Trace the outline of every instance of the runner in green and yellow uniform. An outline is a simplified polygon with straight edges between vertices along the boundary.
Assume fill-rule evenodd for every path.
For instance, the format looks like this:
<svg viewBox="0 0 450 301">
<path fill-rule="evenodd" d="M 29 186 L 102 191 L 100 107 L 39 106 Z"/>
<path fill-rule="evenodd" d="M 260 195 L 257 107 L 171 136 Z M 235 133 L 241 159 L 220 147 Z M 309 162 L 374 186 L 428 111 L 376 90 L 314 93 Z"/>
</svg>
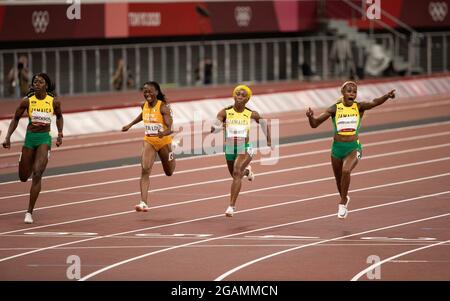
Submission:
<svg viewBox="0 0 450 301">
<path fill-rule="evenodd" d="M 341 199 L 338 208 L 338 218 L 345 218 L 348 213 L 347 207 L 350 200 L 348 193 L 351 172 L 356 166 L 362 154 L 362 148 L 358 138 L 361 119 L 365 111 L 373 108 L 382 104 L 390 98 L 395 98 L 395 89 L 386 94 L 369 102 L 356 102 L 357 90 L 357 84 L 351 80 L 343 84 L 341 89 L 342 96 L 337 103 L 332 105 L 323 113 L 316 118 L 314 117 L 314 113 L 309 107 L 306 113 L 311 127 L 316 128 L 331 116 L 334 130 L 334 136 L 331 155 L 331 160 L 334 174 L 337 186 Z"/>
<path fill-rule="evenodd" d="M 56 142 L 57 148 L 62 144 L 63 132 L 63 119 L 60 102 L 56 98 L 53 93 L 54 89 L 54 85 L 47 74 L 43 73 L 38 73 L 32 77 L 32 86 L 29 93 L 21 102 L 15 113 L 9 127 L 8 132 L 3 143 L 4 148 L 10 148 L 10 138 L 17 127 L 20 119 L 26 110 L 29 118 L 25 140 L 19 162 L 19 177 L 22 182 L 26 182 L 32 173 L 32 182 L 28 210 L 25 216 L 25 223 L 33 223 L 32 213 L 37 199 L 41 189 L 41 179 L 47 165 L 51 147 L 52 141 L 50 134 L 50 127 L 52 120 L 52 116 L 56 114 L 56 123 L 58 131 L 58 136 Z"/>
<path fill-rule="evenodd" d="M 267 144 L 270 148 L 271 144 L 270 131 L 266 121 L 262 118 L 258 112 L 250 110 L 246 105 L 252 94 L 250 88 L 244 85 L 239 85 L 233 90 L 234 105 L 228 107 L 221 110 L 217 115 L 217 119 L 210 131 L 215 132 L 224 128 L 224 144 L 225 156 L 229 172 L 233 178 L 231 188 L 230 203 L 225 213 L 226 217 L 232 217 L 236 210 L 235 206 L 237 198 L 241 188 L 241 181 L 243 176 L 247 176 L 248 180 L 253 181 L 254 175 L 251 169 L 250 163 L 254 155 L 254 151 L 250 142 L 250 128 L 252 119 L 259 123 L 267 139 Z"/>
</svg>

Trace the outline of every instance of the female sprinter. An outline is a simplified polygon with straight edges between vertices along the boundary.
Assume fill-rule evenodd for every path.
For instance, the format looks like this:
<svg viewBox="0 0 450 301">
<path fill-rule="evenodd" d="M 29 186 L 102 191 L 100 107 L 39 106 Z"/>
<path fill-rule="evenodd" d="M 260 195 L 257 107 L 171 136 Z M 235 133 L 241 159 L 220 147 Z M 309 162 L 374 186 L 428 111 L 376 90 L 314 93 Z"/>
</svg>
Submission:
<svg viewBox="0 0 450 301">
<path fill-rule="evenodd" d="M 231 187 L 231 193 L 229 206 L 224 214 L 228 217 L 232 217 L 236 210 L 236 201 L 241 188 L 241 181 L 244 175 L 251 181 L 254 179 L 254 175 L 249 164 L 254 154 L 250 141 L 250 133 L 251 119 L 255 120 L 261 127 L 267 138 L 267 146 L 271 146 L 270 132 L 266 121 L 262 118 L 258 112 L 248 109 L 246 105 L 252 94 L 250 88 L 244 85 L 239 85 L 233 90 L 234 105 L 224 108 L 217 114 L 217 118 L 212 127 L 210 132 L 216 132 L 224 128 L 224 134 L 225 156 L 228 168 L 233 180 Z"/>
<path fill-rule="evenodd" d="M 26 97 L 24 97 L 17 109 L 9 126 L 8 132 L 3 143 L 4 148 L 10 148 L 10 138 L 17 127 L 20 119 L 25 111 L 27 111 L 29 119 L 24 143 L 19 161 L 19 177 L 21 182 L 26 182 L 32 173 L 32 183 L 30 191 L 29 205 L 26 213 L 24 222 L 28 224 L 33 223 L 32 213 L 39 194 L 41 190 L 41 179 L 47 165 L 51 147 L 52 141 L 50 134 L 51 117 L 55 113 L 58 132 L 56 143 L 57 148 L 62 144 L 63 132 L 63 119 L 60 102 L 56 98 L 54 94 L 54 85 L 47 74 L 43 73 L 38 73 L 32 77 L 32 85 L 30 90 Z"/>
<path fill-rule="evenodd" d="M 338 190 L 340 194 L 340 202 L 338 206 L 338 218 L 345 219 L 348 213 L 347 207 L 350 201 L 350 197 L 348 195 L 348 191 L 350 183 L 350 175 L 352 171 L 356 166 L 362 155 L 362 148 L 358 138 L 360 122 L 364 112 L 382 104 L 390 98 L 395 98 L 395 89 L 386 94 L 369 102 L 356 102 L 357 90 L 357 84 L 351 80 L 343 84 L 341 88 L 342 96 L 337 103 L 332 105 L 323 113 L 316 118 L 314 117 L 314 113 L 309 107 L 306 113 L 311 127 L 316 128 L 331 116 L 334 130 L 334 138 L 332 146 L 331 159 L 332 166 Z"/>
<path fill-rule="evenodd" d="M 172 149 L 172 137 L 169 135 L 172 134 L 172 124 L 173 122 L 171 109 L 167 103 L 165 96 L 162 92 L 160 86 L 157 82 L 152 81 L 144 84 L 143 89 L 143 93 L 145 101 L 142 107 L 142 112 L 129 124 L 123 127 L 121 131 L 128 131 L 134 125 L 143 120 L 145 127 L 145 134 L 143 144 L 141 164 L 142 169 L 140 182 L 141 200 L 139 204 L 134 207 L 137 212 L 148 212 L 148 191 L 150 182 L 149 178 L 157 153 L 161 160 L 164 171 L 167 176 L 171 176 L 174 171 L 176 163 Z"/>
</svg>

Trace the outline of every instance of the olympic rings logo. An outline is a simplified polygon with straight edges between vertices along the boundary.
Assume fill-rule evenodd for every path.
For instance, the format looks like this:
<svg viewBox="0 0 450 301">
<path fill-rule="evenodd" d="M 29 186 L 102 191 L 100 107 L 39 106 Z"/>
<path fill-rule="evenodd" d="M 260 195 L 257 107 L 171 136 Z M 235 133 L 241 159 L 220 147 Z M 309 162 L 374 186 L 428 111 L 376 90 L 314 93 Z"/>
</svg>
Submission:
<svg viewBox="0 0 450 301">
<path fill-rule="evenodd" d="M 49 23 L 49 15 L 48 11 L 34 11 L 32 14 L 32 24 L 34 28 L 36 33 L 44 33 L 46 30 Z"/>
<path fill-rule="evenodd" d="M 442 1 L 438 2 L 430 2 L 428 8 L 429 13 L 434 22 L 441 22 L 446 18 L 448 11 L 448 7 L 446 2 Z"/>
<path fill-rule="evenodd" d="M 250 6 L 236 6 L 234 11 L 235 19 L 239 27 L 247 27 L 249 24 L 251 20 L 252 16 L 252 10 Z"/>
</svg>

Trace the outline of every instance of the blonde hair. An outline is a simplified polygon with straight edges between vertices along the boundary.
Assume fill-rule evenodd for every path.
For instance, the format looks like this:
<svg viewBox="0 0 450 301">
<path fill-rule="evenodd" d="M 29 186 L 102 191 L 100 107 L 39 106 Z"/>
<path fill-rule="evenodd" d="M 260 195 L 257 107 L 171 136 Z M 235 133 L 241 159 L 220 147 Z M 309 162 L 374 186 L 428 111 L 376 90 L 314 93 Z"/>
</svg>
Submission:
<svg viewBox="0 0 450 301">
<path fill-rule="evenodd" d="M 238 90 L 245 90 L 247 93 L 247 99 L 250 99 L 252 95 L 252 91 L 251 90 L 248 86 L 244 85 L 239 85 L 235 87 L 232 94 L 233 98 L 234 96 Z"/>
<path fill-rule="evenodd" d="M 343 93 L 344 89 L 347 85 L 352 84 L 356 86 L 357 88 L 357 86 L 356 82 L 352 81 L 347 81 L 343 83 L 341 87 L 341 92 L 342 96 L 341 96 L 337 99 L 336 103 L 339 103 L 343 101 L 344 100 Z"/>
<path fill-rule="evenodd" d="M 341 92 L 342 94 L 344 89 L 347 85 L 351 84 L 355 85 L 357 88 L 357 86 L 356 82 L 352 81 L 346 81 L 346 83 L 345 81 L 341 87 Z"/>
</svg>

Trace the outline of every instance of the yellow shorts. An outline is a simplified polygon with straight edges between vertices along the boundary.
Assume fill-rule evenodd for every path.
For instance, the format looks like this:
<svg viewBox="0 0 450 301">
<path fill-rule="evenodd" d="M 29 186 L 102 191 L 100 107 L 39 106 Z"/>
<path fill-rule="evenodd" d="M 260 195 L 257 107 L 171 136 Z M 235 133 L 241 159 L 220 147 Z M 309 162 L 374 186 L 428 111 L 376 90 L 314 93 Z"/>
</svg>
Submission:
<svg viewBox="0 0 450 301">
<path fill-rule="evenodd" d="M 144 141 L 152 145 L 157 152 L 163 147 L 168 144 L 171 144 L 172 142 L 172 137 L 170 136 L 165 136 L 161 138 L 152 136 L 144 136 Z"/>
</svg>

